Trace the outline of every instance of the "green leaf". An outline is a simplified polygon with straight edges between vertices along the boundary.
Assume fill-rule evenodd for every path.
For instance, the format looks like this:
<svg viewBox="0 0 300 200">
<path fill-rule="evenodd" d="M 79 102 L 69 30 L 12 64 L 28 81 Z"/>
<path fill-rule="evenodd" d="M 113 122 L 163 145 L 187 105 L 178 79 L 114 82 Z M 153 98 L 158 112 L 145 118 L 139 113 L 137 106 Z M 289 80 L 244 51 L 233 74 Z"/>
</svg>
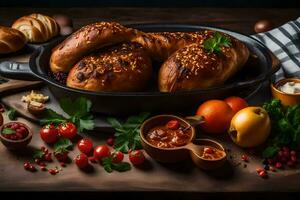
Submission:
<svg viewBox="0 0 300 200">
<path fill-rule="evenodd" d="M 54 145 L 54 151 L 57 153 L 67 152 L 69 150 L 73 147 L 73 145 L 71 141 L 69 139 L 65 138 L 60 138 Z"/>
<path fill-rule="evenodd" d="M 128 163 L 127 162 L 115 163 L 112 162 L 112 157 L 105 157 L 101 159 L 102 166 L 104 167 L 105 171 L 107 171 L 109 173 L 113 172 L 113 170 L 115 170 L 121 172 L 127 171 L 131 169 L 131 165 Z"/>
<path fill-rule="evenodd" d="M 60 102 L 60 107 L 70 116 L 84 117 L 85 116 L 91 111 L 92 104 L 91 101 L 83 97 L 79 97 L 81 98 L 77 98 L 74 102 L 72 99 L 68 98 L 62 99 Z"/>
<path fill-rule="evenodd" d="M 140 127 L 141 125 L 149 115 L 149 113 L 143 112 L 136 116 L 131 116 L 127 119 L 125 123 L 120 123 L 117 119 L 113 118 L 109 118 L 107 119 L 108 123 L 110 123 L 115 130 L 115 149 L 124 153 L 127 153 L 129 149 L 134 149 L 141 148 L 140 135 L 139 137 Z"/>
<path fill-rule="evenodd" d="M 280 148 L 276 146 L 270 146 L 268 147 L 264 150 L 262 154 L 263 158 L 270 158 L 272 157 L 278 152 Z"/>
<path fill-rule="evenodd" d="M 39 158 L 39 159 L 43 157 L 45 153 L 41 150 L 35 150 L 33 153 L 33 157 L 34 159 Z"/>
<path fill-rule="evenodd" d="M 214 37 L 209 38 L 204 41 L 203 46 L 206 51 L 210 53 L 219 53 L 221 52 L 221 48 L 222 46 L 226 47 L 230 47 L 232 45 L 230 40 L 229 38 L 224 36 L 220 33 L 219 32 L 215 32 L 213 36 Z"/>
<path fill-rule="evenodd" d="M 112 163 L 112 169 L 116 170 L 117 171 L 122 172 L 127 171 L 131 169 L 131 165 L 127 162 L 123 162 L 119 163 Z"/>
<path fill-rule="evenodd" d="M 17 111 L 13 108 L 11 108 L 7 111 L 7 115 L 10 120 L 14 121 L 15 120 L 17 116 Z"/>
<path fill-rule="evenodd" d="M 45 112 L 44 117 L 40 122 L 41 125 L 50 124 L 52 123 L 57 125 L 58 124 L 63 123 L 67 121 L 65 118 L 65 117 L 50 109 L 46 109 Z"/>
<path fill-rule="evenodd" d="M 14 134 L 17 132 L 13 129 L 11 128 L 5 128 L 2 130 L 2 134 L 7 134 L 5 135 Z"/>
<path fill-rule="evenodd" d="M 101 159 L 103 167 L 104 167 L 105 171 L 107 171 L 109 173 L 113 172 L 112 165 L 112 158 L 110 157 L 105 157 Z"/>
</svg>

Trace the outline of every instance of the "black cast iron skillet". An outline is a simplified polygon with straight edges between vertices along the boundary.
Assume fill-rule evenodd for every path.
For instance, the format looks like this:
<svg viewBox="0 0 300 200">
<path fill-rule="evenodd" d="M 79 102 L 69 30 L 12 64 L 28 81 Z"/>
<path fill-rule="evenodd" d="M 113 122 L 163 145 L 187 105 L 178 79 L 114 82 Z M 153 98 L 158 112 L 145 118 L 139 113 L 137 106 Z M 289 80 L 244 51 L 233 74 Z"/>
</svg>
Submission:
<svg viewBox="0 0 300 200">
<path fill-rule="evenodd" d="M 35 79 L 43 80 L 48 86 L 55 97 L 59 99 L 65 97 L 76 98 L 82 96 L 91 100 L 93 104 L 93 110 L 96 112 L 114 115 L 122 115 L 144 111 L 155 113 L 172 112 L 186 111 L 194 109 L 204 100 L 217 98 L 220 99 L 233 95 L 237 95 L 245 97 L 257 90 L 257 89 L 263 81 L 269 79 L 274 72 L 272 68 L 272 61 L 269 52 L 263 44 L 256 40 L 245 35 L 227 30 L 212 27 L 196 25 L 168 24 L 137 24 L 129 26 L 147 32 L 174 31 L 197 31 L 201 29 L 211 29 L 226 33 L 235 37 L 245 43 L 253 56 L 242 70 L 222 86 L 202 90 L 183 91 L 172 93 L 162 93 L 157 90 L 156 85 L 155 77 L 150 85 L 154 86 L 142 92 L 94 92 L 86 91 L 70 88 L 57 82 L 48 76 L 49 60 L 51 53 L 51 49 L 59 43 L 63 38 L 40 47 L 34 52 L 30 59 L 30 63 L 11 63 L 7 62 L 0 65 L 0 74 L 4 76 L 16 79 Z M 159 66 L 154 66 L 157 70 Z"/>
</svg>

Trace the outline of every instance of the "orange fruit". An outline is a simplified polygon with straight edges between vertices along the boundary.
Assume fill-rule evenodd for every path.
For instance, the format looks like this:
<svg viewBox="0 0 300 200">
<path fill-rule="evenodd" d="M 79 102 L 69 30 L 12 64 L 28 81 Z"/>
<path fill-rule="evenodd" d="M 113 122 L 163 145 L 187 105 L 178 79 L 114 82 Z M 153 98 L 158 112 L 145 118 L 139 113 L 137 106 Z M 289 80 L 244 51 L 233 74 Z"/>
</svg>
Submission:
<svg viewBox="0 0 300 200">
<path fill-rule="evenodd" d="M 248 107 L 248 103 L 242 98 L 236 96 L 233 96 L 226 98 L 224 101 L 230 106 L 234 113 L 234 114 L 243 109 L 244 108 Z"/>
<path fill-rule="evenodd" d="M 204 118 L 204 123 L 201 124 L 202 129 L 206 132 L 208 133 L 219 134 L 225 133 L 228 129 L 230 125 L 231 120 L 234 115 L 234 113 L 230 106 L 224 101 L 220 100 L 209 100 L 200 105 L 197 111 L 196 115 L 201 116 Z"/>
</svg>

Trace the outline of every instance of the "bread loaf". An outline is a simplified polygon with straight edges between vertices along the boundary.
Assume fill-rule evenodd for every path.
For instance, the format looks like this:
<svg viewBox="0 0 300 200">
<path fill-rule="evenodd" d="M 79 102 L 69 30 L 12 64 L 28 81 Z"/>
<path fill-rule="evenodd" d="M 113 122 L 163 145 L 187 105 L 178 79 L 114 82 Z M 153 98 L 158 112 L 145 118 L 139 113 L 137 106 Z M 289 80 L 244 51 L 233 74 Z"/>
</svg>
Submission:
<svg viewBox="0 0 300 200">
<path fill-rule="evenodd" d="M 18 19 L 13 23 L 12 28 L 18 29 L 20 31 L 24 34 L 29 42 L 36 43 L 40 43 L 45 42 L 57 35 L 58 35 L 59 31 L 59 27 L 55 20 L 52 18 L 48 16 L 34 13 L 30 15 L 22 17 Z"/>
<path fill-rule="evenodd" d="M 136 43 L 124 43 L 100 51 L 91 55 L 85 57 L 76 64 L 71 70 L 67 79 L 67 86 L 74 88 L 93 91 L 139 91 L 144 89 L 151 77 L 152 71 L 151 59 L 140 45 Z"/>
<path fill-rule="evenodd" d="M 124 42 L 130 41 L 136 35 L 136 31 L 133 29 L 125 27 L 117 23 L 113 22 L 99 22 L 92 24 L 88 25 L 75 32 L 60 44 L 54 48 L 50 60 L 50 67 L 52 72 L 69 72 L 72 67 L 80 60 L 86 55 L 87 55 L 93 51 L 104 47 Z"/>
<path fill-rule="evenodd" d="M 26 43 L 26 39 L 23 33 L 15 29 L 7 27 L 0 26 L 0 54 L 5 54 L 15 52 L 23 48 Z"/>
</svg>

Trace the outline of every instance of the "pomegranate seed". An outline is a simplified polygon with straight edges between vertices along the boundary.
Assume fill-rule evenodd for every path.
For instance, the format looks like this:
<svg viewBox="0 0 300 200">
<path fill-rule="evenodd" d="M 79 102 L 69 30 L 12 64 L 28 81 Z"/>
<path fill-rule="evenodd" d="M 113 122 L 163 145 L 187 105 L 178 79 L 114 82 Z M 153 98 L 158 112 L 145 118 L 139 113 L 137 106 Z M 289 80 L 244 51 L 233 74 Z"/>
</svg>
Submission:
<svg viewBox="0 0 300 200">
<path fill-rule="evenodd" d="M 246 155 L 242 155 L 241 158 L 242 161 L 248 162 L 249 160 L 248 156 Z"/>
<path fill-rule="evenodd" d="M 97 159 L 94 157 L 90 157 L 88 158 L 90 162 L 95 163 L 97 163 Z"/>
<path fill-rule="evenodd" d="M 52 153 L 48 153 L 46 154 L 45 154 L 44 158 L 46 161 L 51 162 L 52 160 Z"/>
<path fill-rule="evenodd" d="M 29 169 L 31 172 L 35 172 L 36 170 L 35 166 L 32 165 L 31 164 Z"/>
<path fill-rule="evenodd" d="M 268 177 L 266 170 L 265 172 L 264 170 L 260 172 L 259 175 L 259 176 L 263 178 L 267 178 L 267 175 Z"/>
<path fill-rule="evenodd" d="M 290 153 L 291 156 L 296 156 L 296 151 L 292 150 Z"/>
<path fill-rule="evenodd" d="M 36 164 L 38 164 L 42 161 L 38 158 L 37 158 L 34 160 Z"/>
<path fill-rule="evenodd" d="M 297 161 L 297 157 L 295 156 L 291 156 L 290 160 L 291 158 L 291 161 L 296 162 Z"/>
<path fill-rule="evenodd" d="M 257 173 L 260 173 L 261 171 L 265 171 L 261 168 L 256 168 Z"/>
<path fill-rule="evenodd" d="M 288 147 L 284 147 L 281 149 L 285 152 L 289 152 L 289 148 Z"/>
<path fill-rule="evenodd" d="M 65 162 L 60 162 L 60 166 L 65 167 L 66 167 L 66 166 Z"/>
<path fill-rule="evenodd" d="M 281 169 L 283 167 L 282 163 L 278 162 L 275 164 L 275 166 L 277 169 Z"/>
<path fill-rule="evenodd" d="M 49 169 L 48 172 L 52 175 L 56 175 L 56 170 L 52 169 Z"/>
<path fill-rule="evenodd" d="M 111 137 L 107 139 L 106 142 L 109 146 L 113 146 L 114 144 L 114 139 L 115 138 Z"/>
<path fill-rule="evenodd" d="M 40 169 L 43 171 L 47 171 L 47 168 L 45 166 L 41 166 Z"/>
<path fill-rule="evenodd" d="M 25 170 L 29 170 L 30 169 L 30 165 L 32 165 L 28 162 L 24 162 L 24 166 L 23 164 Z"/>
<path fill-rule="evenodd" d="M 287 162 L 287 164 L 289 167 L 293 167 L 294 166 L 294 162 L 290 160 Z"/>
<path fill-rule="evenodd" d="M 283 156 L 283 151 L 279 151 L 278 154 L 278 156 L 279 158 Z"/>
</svg>

